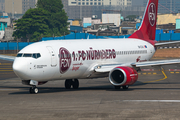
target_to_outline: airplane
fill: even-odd
[[[158,66],[170,64],[175,64],[180,63],[180,59],[171,60],[149,61],[153,56],[156,51],[156,47],[161,45],[174,43],[176,42],[162,43],[158,43],[155,40],[156,25],[158,6],[158,0],[149,0],[145,11],[143,20],[141,25],[139,29],[128,38],[118,39],[99,39],[59,40],[55,40],[38,42],[33,44],[29,45],[20,51],[15,58],[10,57],[1,55],[0,58],[13,61],[13,70],[18,77],[22,80],[22,84],[31,86],[29,90],[30,93],[38,94],[38,90],[37,85],[41,85],[47,83],[48,81],[61,80],[65,80],[65,89],[72,89],[70,88],[79,89],[79,79],[90,79],[97,78],[108,77],[111,84],[117,89],[128,89],[130,85],[133,85],[138,79],[138,71],[140,71],[140,67],[147,66]]]

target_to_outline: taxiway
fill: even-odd
[[[143,68],[139,74],[139,78],[135,85],[131,86],[128,90],[115,90],[108,80],[108,78],[94,79],[86,79],[80,80],[80,88],[77,90],[72,89],[67,91],[64,87],[64,81],[53,81],[41,86],[38,86],[39,90],[39,94],[29,94],[29,86],[22,85],[20,79],[16,77],[11,68],[12,62],[0,60],[0,120],[21,120],[19,119],[30,120],[34,119],[43,120],[60,120],[58,119],[65,120],[135,120],[133,119],[142,120],[173,120],[180,119],[180,75],[180,65],[176,65],[162,66],[163,69],[159,68],[153,68],[149,67]]]

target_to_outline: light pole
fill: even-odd
[[[170,11],[172,12],[173,11],[172,8],[172,0],[170,0]]]
[[[14,18],[14,0],[12,0],[12,18]]]

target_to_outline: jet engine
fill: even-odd
[[[138,79],[138,75],[137,71],[133,68],[129,67],[125,67],[121,66],[123,67],[117,67],[110,71],[109,75],[109,79],[112,85],[117,86],[123,86],[130,85],[134,84],[137,80]]]

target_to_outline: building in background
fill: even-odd
[[[17,14],[22,14],[22,0],[5,0],[5,11],[6,13]]]
[[[180,29],[180,18],[179,18],[177,19],[176,20],[176,29]]]
[[[22,0],[22,14],[24,14],[27,10],[31,8],[35,8],[37,6],[35,6],[37,2],[37,0]]]
[[[179,13],[180,11],[180,6],[179,8],[180,4],[180,0],[159,0],[158,13],[164,14],[175,13]],[[143,3],[144,1],[144,6],[148,5],[147,4],[147,1],[149,0],[144,0]]]
[[[0,0],[0,12],[4,12],[5,10],[5,0]]]
[[[12,14],[12,16],[16,14],[24,14],[27,10],[31,8],[35,8],[35,6],[37,2],[37,0],[5,0],[5,12],[8,13]]]
[[[95,16],[99,19],[103,18],[102,17],[102,13],[105,12],[101,10],[112,10],[112,12],[115,11],[123,11],[123,14],[126,14],[125,9],[128,8],[132,7],[132,0],[62,0],[64,7],[64,8],[66,12],[69,17],[69,19],[81,19],[81,20],[85,17],[90,17]],[[134,11],[136,11],[135,9]],[[66,1],[68,2],[65,2]],[[143,10],[144,12],[144,9]],[[131,12],[130,13],[131,15]]]
[[[79,0],[68,0],[68,5],[71,6],[75,5],[76,7],[76,5],[83,6],[81,5],[86,6],[101,5],[116,5],[131,6],[132,4],[132,0],[81,0],[83,1]]]
[[[102,23],[115,23],[113,24],[117,27],[119,27],[121,23],[121,14],[102,14]]]
[[[176,19],[180,19],[180,14],[158,14],[157,19],[158,17],[157,21],[157,25],[170,24],[168,23],[176,24]]]

